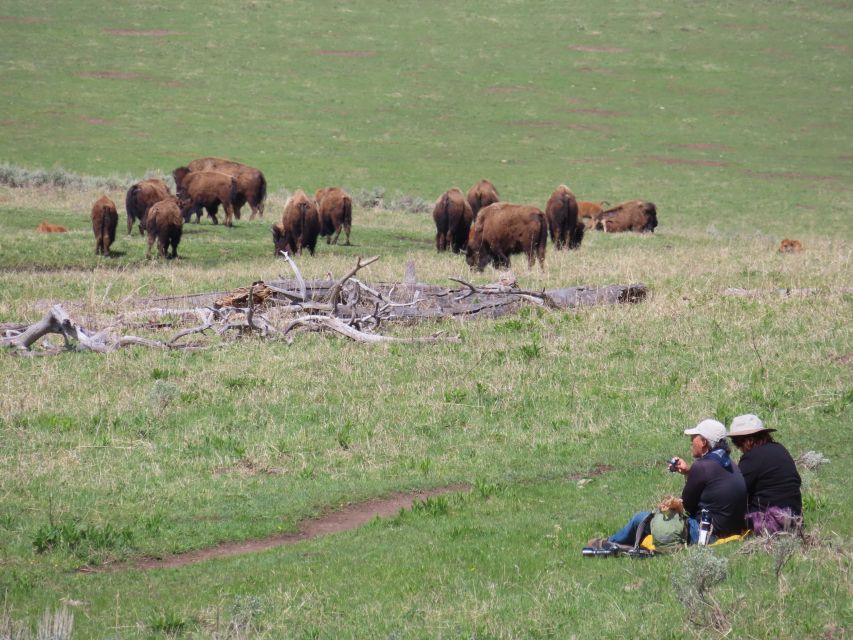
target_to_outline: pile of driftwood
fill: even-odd
[[[60,305],[54,305],[40,321],[31,325],[15,324],[0,325],[0,345],[23,355],[50,354],[71,349],[106,352],[133,345],[164,349],[199,349],[210,345],[187,339],[200,334],[215,334],[221,337],[249,335],[292,342],[294,334],[304,331],[331,331],[362,343],[391,342],[458,342],[461,338],[439,332],[423,337],[398,337],[378,333],[383,324],[455,317],[497,317],[514,311],[523,305],[536,305],[554,309],[564,309],[583,305],[639,302],[647,295],[643,284],[616,285],[600,288],[573,287],[543,291],[524,290],[518,287],[511,274],[504,274],[499,283],[479,286],[451,277],[459,286],[449,287],[416,283],[414,265],[409,263],[403,283],[384,283],[369,285],[356,278],[358,271],[379,259],[358,257],[356,265],[341,279],[305,281],[293,259],[284,254],[296,277],[268,282],[258,281],[247,287],[223,294],[202,294],[147,300],[144,308],[120,313],[99,330],[88,329],[73,320]],[[164,340],[123,334],[131,328],[142,328],[153,333],[169,330],[175,333]],[[62,336],[62,346],[45,340],[38,351],[32,349],[36,341],[49,334]]]

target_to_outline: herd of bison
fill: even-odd
[[[509,267],[511,254],[525,253],[530,268],[538,261],[543,268],[548,234],[557,250],[579,248],[586,230],[653,232],[658,223],[654,203],[634,199],[606,209],[603,203],[579,201],[568,187],[560,184],[548,200],[544,212],[538,207],[501,202],[493,183],[482,179],[465,194],[458,188],[451,188],[438,198],[433,211],[437,251],[465,252],[468,265],[481,271],[490,262],[497,268]],[[251,207],[251,218],[263,217],[267,182],[261,170],[233,161],[209,157],[195,160],[173,171],[177,192],[172,194],[166,183],[158,179],[144,179],[128,188],[125,201],[128,236],[136,220],[141,235],[148,233],[147,259],[151,257],[152,245],[157,241],[159,257],[176,258],[184,222],[190,222],[194,213],[198,222],[204,209],[216,225],[219,205],[225,209],[224,225],[231,227],[245,203]],[[314,254],[318,237],[326,237],[327,243],[336,244],[342,230],[349,245],[352,220],[352,199],[343,189],[332,187],[318,190],[312,198],[299,189],[286,201],[281,221],[271,226],[275,255],[285,251],[301,255],[303,248]],[[104,196],[95,202],[91,214],[96,243],[96,254],[108,256],[115,237],[118,218],[116,203]]]

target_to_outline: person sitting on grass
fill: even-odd
[[[694,460],[692,465],[677,457],[673,459],[671,469],[686,476],[680,505],[668,501],[668,507],[677,510],[680,506],[688,516],[688,544],[696,544],[699,538],[699,520],[702,509],[709,512],[714,531],[709,542],[743,532],[747,499],[746,483],[738,467],[730,457],[727,443],[725,426],[716,420],[707,419],[683,432],[691,437],[691,453]],[[621,530],[606,538],[598,538],[590,541],[589,546],[595,548],[614,548],[618,545],[635,545],[637,529],[649,516],[651,512],[637,512]]]
[[[727,435],[735,446],[742,451],[739,465],[747,487],[747,525],[757,534],[771,535],[780,531],[799,530],[802,526],[801,478],[792,457],[784,446],[774,441],[771,433],[776,429],[767,428],[756,415],[748,414],[734,417]]]

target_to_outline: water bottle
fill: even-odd
[[[713,526],[711,522],[709,510],[702,508],[700,517],[699,530],[698,545],[703,546],[708,544],[713,531]]]
[[[607,548],[598,548],[586,547],[581,550],[584,557],[609,557],[615,555],[615,550]]]

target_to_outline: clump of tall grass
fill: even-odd
[[[35,637],[39,640],[68,640],[72,637],[74,616],[67,608],[63,607],[57,611],[45,610],[37,627]],[[13,620],[9,607],[5,605],[0,612],[0,640],[30,640],[33,636],[30,627],[24,622]]]

